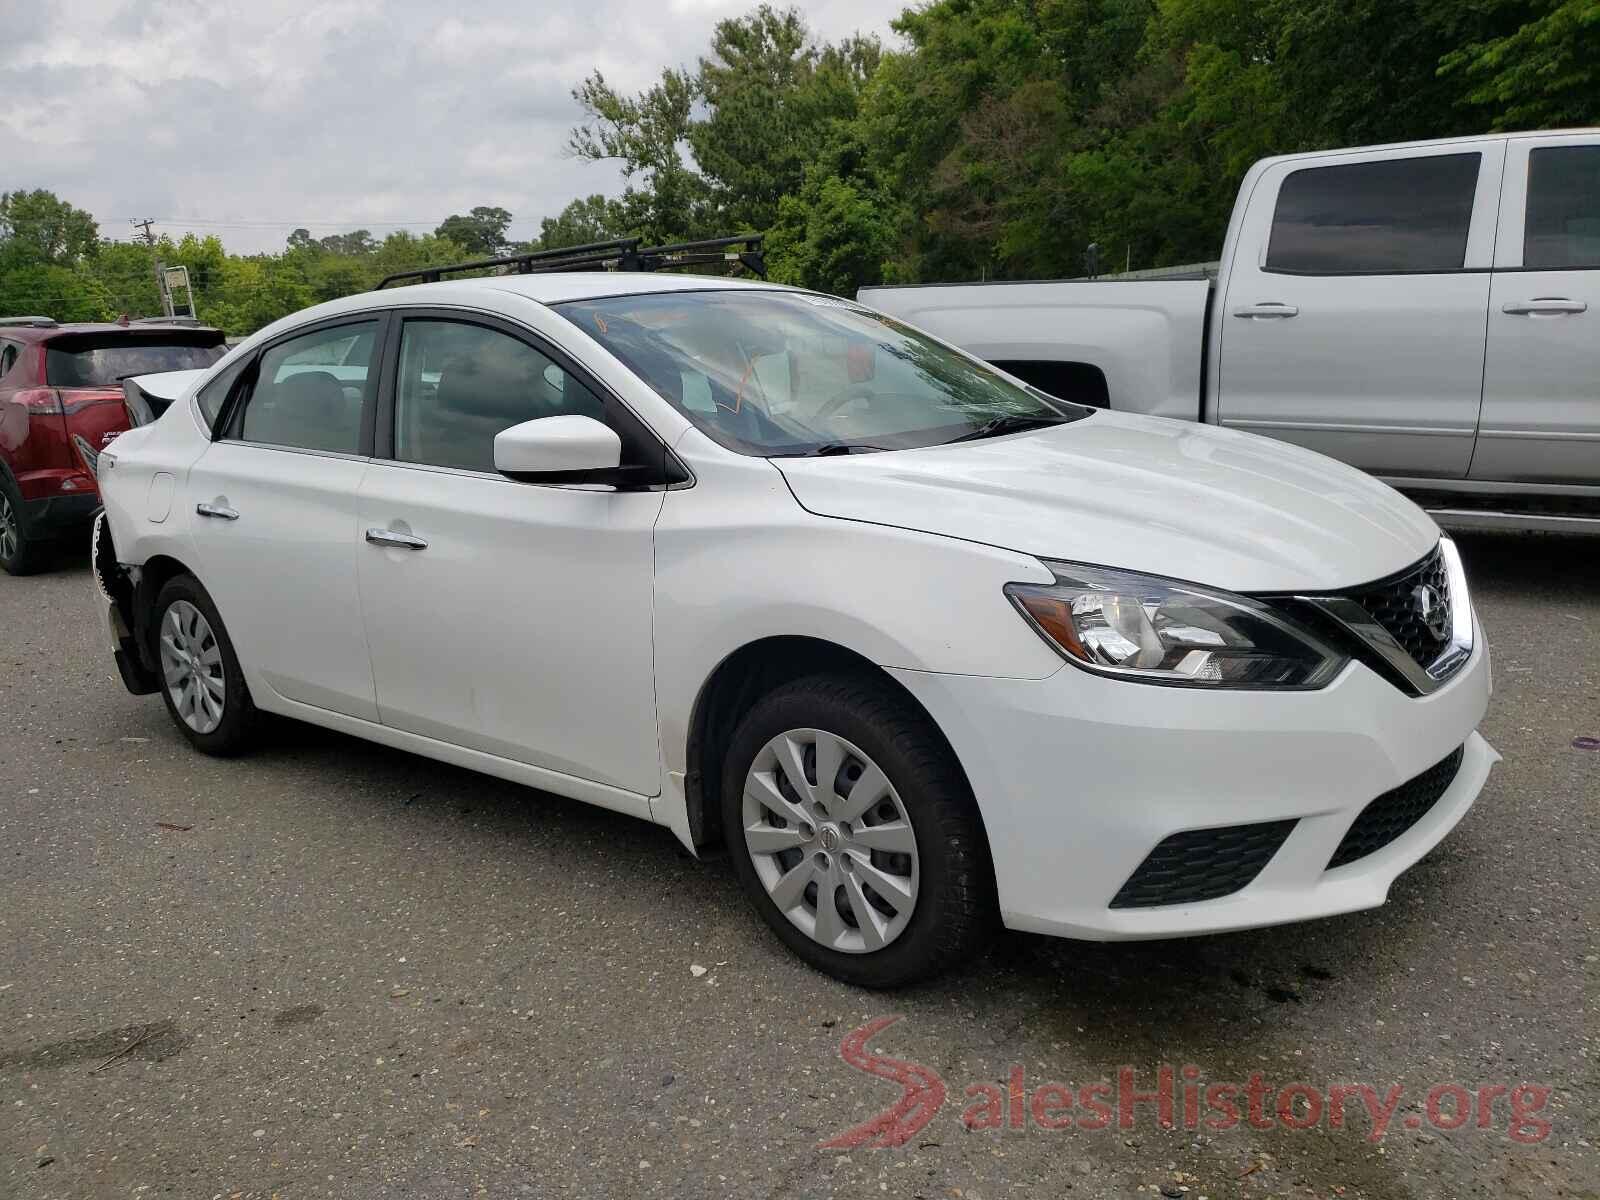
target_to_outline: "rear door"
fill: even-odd
[[[285,699],[374,721],[377,711],[355,569],[357,492],[369,465],[384,317],[367,314],[337,319],[286,336],[266,347],[240,381],[222,432],[190,470],[186,497],[204,585],[216,603],[246,671]]]
[[[1221,343],[1218,411],[1221,423],[1297,443],[1388,476],[1460,477],[1468,473],[1481,398],[1485,325],[1504,141],[1489,141],[1284,161],[1270,166],[1255,182],[1219,312]]]
[[[1482,418],[1470,475],[1483,480],[1591,485],[1600,483],[1600,138],[1593,134],[1513,139],[1509,144],[1495,269],[1490,299]]]

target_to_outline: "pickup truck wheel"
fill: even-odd
[[[151,636],[162,683],[161,694],[174,723],[196,749],[212,755],[232,755],[248,746],[258,719],[228,634],[209,596],[193,577],[183,573],[166,582],[157,597]]]
[[[757,702],[735,729],[723,767],[723,824],[727,846],[742,886],[767,923],[800,958],[836,978],[865,987],[897,987],[935,974],[972,955],[992,923],[995,906],[986,840],[966,781],[947,746],[922,714],[886,686],[866,678],[815,676],[784,685]]]
[[[49,546],[27,538],[23,525],[22,502],[8,479],[0,474],[0,568],[14,576],[34,574],[44,566]]]

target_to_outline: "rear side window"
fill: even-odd
[[[1314,274],[1450,271],[1463,268],[1481,155],[1474,153],[1389,160],[1300,169],[1287,176],[1280,187],[1266,262],[1267,270]]]
[[[18,357],[18,349],[15,343],[0,341],[0,377],[5,376],[11,369]]]
[[[46,381],[51,386],[120,388],[122,380],[131,376],[210,367],[222,357],[226,349],[220,331],[202,340],[175,342],[169,334],[159,340],[126,335],[79,335],[56,339],[47,344]]]
[[[1548,147],[1530,152],[1523,263],[1526,268],[1547,269],[1600,268],[1600,145]]]
[[[244,407],[240,433],[242,440],[294,448],[353,454],[360,453],[363,408],[371,378],[378,322],[369,321],[314,331],[274,345],[260,356],[254,385]]]

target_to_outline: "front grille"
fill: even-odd
[[[1210,900],[1237,892],[1252,881],[1282,845],[1297,822],[1288,820],[1179,832],[1162,840],[1121,887],[1111,903],[1112,908],[1139,908]]]
[[[1458,748],[1447,758],[1399,786],[1379,796],[1365,807],[1348,830],[1328,864],[1329,869],[1342,866],[1376,852],[1405,833],[1432,808],[1452,783],[1462,763],[1465,748]]]
[[[1451,598],[1443,554],[1437,546],[1426,558],[1400,575],[1349,593],[1349,598],[1359,605],[1390,634],[1418,665],[1425,668],[1433,664],[1448,647],[1451,633]],[[1431,624],[1425,617],[1421,596],[1425,589],[1429,590]]]

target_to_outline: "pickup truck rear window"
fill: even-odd
[[[224,335],[218,332],[177,341],[169,335],[157,338],[123,335],[77,335],[52,340],[46,347],[46,383],[58,387],[97,387],[120,388],[121,380],[129,376],[209,367],[225,354]]]
[[[1470,153],[1375,161],[1296,170],[1285,178],[1279,190],[1265,269],[1308,274],[1436,272],[1463,268],[1481,155]]]
[[[1530,152],[1523,265],[1528,268],[1549,269],[1600,268],[1600,145],[1543,147]]]

